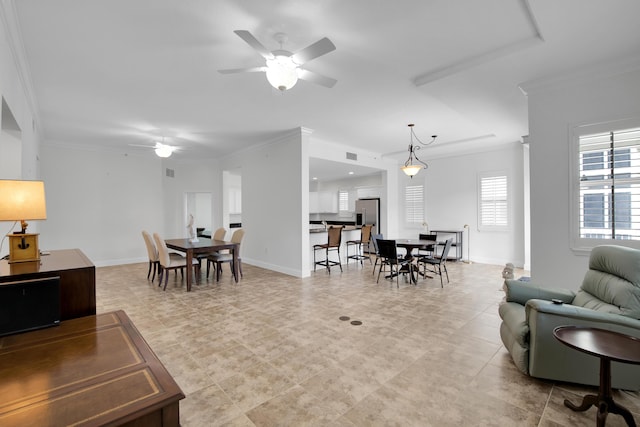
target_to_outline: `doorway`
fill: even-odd
[[[189,215],[193,215],[196,230],[199,234],[206,231],[211,231],[212,227],[212,193],[208,192],[185,192],[184,215],[184,224],[188,224],[189,220]]]

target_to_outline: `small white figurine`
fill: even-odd
[[[502,278],[505,279],[513,279],[514,277],[514,265],[511,263],[507,263],[504,268],[502,274]]]
[[[196,233],[196,229],[194,224],[195,222],[194,218],[192,214],[189,214],[189,221],[187,225],[188,232],[190,241],[193,242],[198,242],[199,240]]]

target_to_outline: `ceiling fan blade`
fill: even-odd
[[[248,31],[244,30],[235,30],[234,32],[248,44],[253,48],[262,56],[266,59],[273,59],[274,57],[272,53],[261,43]]]
[[[297,64],[301,65],[309,61],[332,51],[336,49],[335,45],[326,37],[295,53],[291,57]]]
[[[337,82],[337,80],[329,77],[327,77],[311,71],[303,69],[299,69],[298,73],[298,77],[303,80],[324,86],[328,88],[332,88]]]
[[[264,72],[266,71],[266,67],[253,67],[249,68],[244,68],[230,69],[226,69],[218,70],[219,73],[224,74],[242,73],[245,72]]]

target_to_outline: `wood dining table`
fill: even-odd
[[[200,236],[197,241],[193,242],[188,238],[171,239],[165,240],[167,247],[186,254],[186,265],[191,266],[194,255],[198,254],[207,253],[223,250],[229,250],[233,257],[232,268],[234,279],[237,284],[238,280],[239,271],[238,254],[238,250],[239,244],[230,241],[214,240]],[[187,292],[191,291],[193,277],[192,268],[187,268]]]

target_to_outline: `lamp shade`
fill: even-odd
[[[46,206],[44,185],[43,181],[3,180],[0,180],[0,221],[37,220],[42,220],[46,219]]]
[[[401,167],[401,168],[407,176],[414,176],[424,167],[417,165],[406,165]]]

